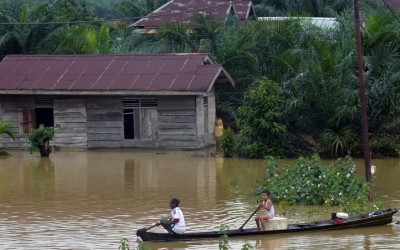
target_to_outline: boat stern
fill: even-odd
[[[136,235],[143,241],[149,241],[149,239],[147,235],[147,228],[141,228],[143,229],[139,229],[136,231]]]

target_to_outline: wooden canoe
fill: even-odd
[[[281,234],[311,231],[321,231],[336,230],[383,225],[391,223],[393,219],[393,215],[399,211],[396,209],[386,209],[349,217],[344,222],[335,224],[332,220],[317,221],[308,223],[289,224],[286,229],[263,231],[258,231],[257,228],[228,230],[226,234],[230,237],[245,236],[264,235]],[[137,230],[136,235],[144,241],[166,241],[187,240],[191,240],[209,238],[216,238],[220,237],[225,233],[218,231],[196,232],[187,232],[184,234],[175,234],[150,232],[145,228]]]

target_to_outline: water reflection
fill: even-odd
[[[191,151],[109,150],[96,150],[92,151],[63,151],[51,153],[50,158],[44,159],[26,152],[14,151],[12,157],[0,161],[0,249],[117,249],[121,238],[126,237],[136,246],[135,230],[152,225],[161,216],[169,213],[168,201],[173,196],[179,197],[182,201],[181,207],[185,214],[189,231],[210,230],[218,230],[221,224],[227,224],[231,229],[239,228],[254,210],[256,204],[253,190],[256,180],[262,179],[265,171],[263,160],[257,160],[195,157]],[[261,237],[235,238],[230,241],[231,249],[239,249],[247,242],[257,249],[319,249],[323,247],[329,249],[353,249],[400,248],[400,225],[388,226],[346,231]],[[377,172],[374,178],[374,187],[377,193],[384,195],[381,199],[384,207],[400,207],[400,192],[397,181],[400,177],[400,160],[396,159],[372,161],[377,167]],[[218,239],[189,242],[149,243],[152,249],[218,249]],[[325,218],[331,214],[323,209],[304,206],[287,215],[290,221],[308,221],[312,219]],[[363,174],[363,161],[356,161],[359,172]],[[293,162],[289,160],[279,162],[283,164]],[[246,226],[253,226],[253,219]],[[395,220],[400,220],[397,214]]]

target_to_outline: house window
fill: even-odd
[[[157,98],[150,97],[148,98],[127,98],[123,99],[124,128],[124,139],[132,139],[147,140],[154,139],[157,133],[157,129],[158,111],[157,112],[158,103]]]

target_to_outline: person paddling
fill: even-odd
[[[180,200],[176,198],[174,198],[170,200],[170,205],[171,211],[170,218],[168,219],[164,217],[161,218],[159,223],[155,224],[157,225],[161,225],[170,233],[183,234],[185,231],[185,221],[183,213],[179,207]]]
[[[264,222],[270,220],[268,219],[272,219],[274,216],[275,211],[274,210],[274,206],[272,202],[269,198],[270,192],[267,190],[265,190],[261,192],[262,201],[259,206],[263,208],[264,208],[264,212],[265,213],[256,215],[255,219],[257,226],[258,231],[265,230],[265,226]]]

